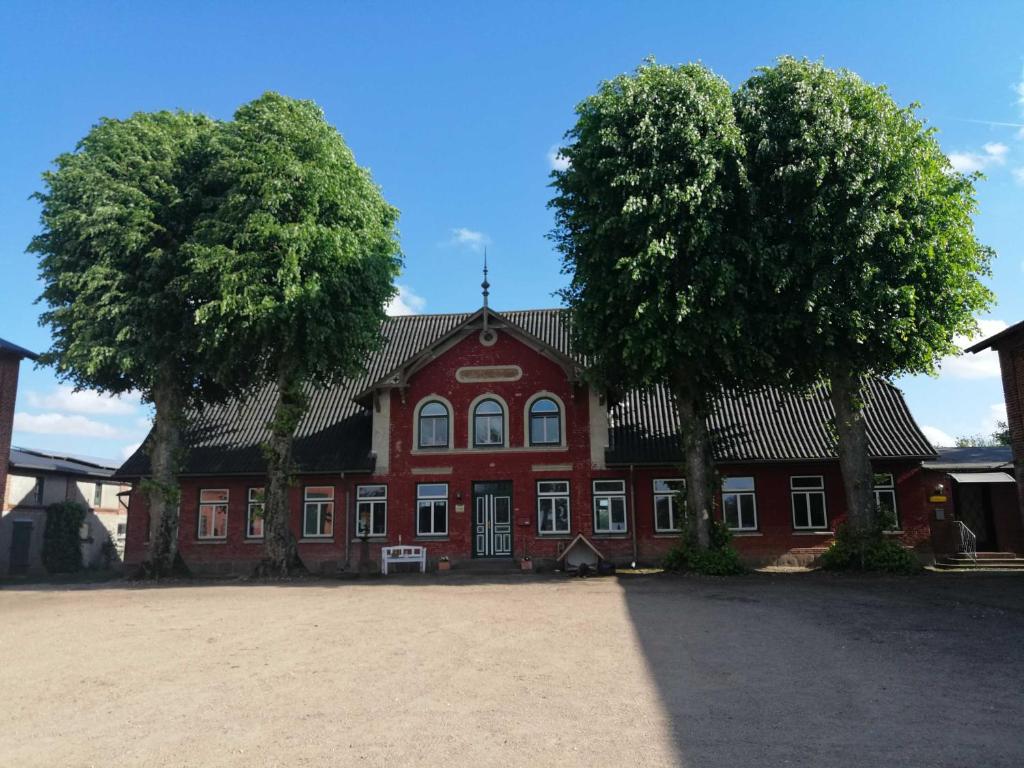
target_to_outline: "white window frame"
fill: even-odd
[[[572,526],[571,517],[571,486],[569,480],[537,480],[535,485],[537,501],[537,530],[539,536],[562,536],[570,534]],[[557,516],[555,512],[558,499],[564,499],[566,507],[566,524],[564,529],[558,528]],[[551,510],[552,530],[546,530],[542,529],[542,507],[546,504],[551,504]],[[555,491],[550,489],[542,491],[541,487],[546,484],[560,484],[564,489]]]
[[[595,534],[620,535],[628,533],[629,527],[629,513],[626,495],[626,480],[611,478],[609,479],[598,479],[592,481],[592,496],[593,530]],[[613,526],[612,511],[612,501],[620,498],[622,503],[623,515],[623,526],[620,530],[613,527],[598,528],[598,511],[599,503],[603,500],[607,500],[609,504],[609,525]],[[598,490],[598,483],[620,483],[621,491]]]
[[[418,483],[416,487],[416,505],[415,509],[417,537],[428,538],[440,538],[447,537],[449,532],[449,522],[448,495],[449,487],[447,482],[439,483]],[[426,532],[421,529],[420,522],[420,512],[421,502],[430,504],[431,510],[430,518],[432,530]],[[444,510],[445,530],[441,531],[434,530],[436,521],[436,510],[440,504]],[[423,489],[441,485],[444,489],[444,493],[430,493]]]
[[[736,496],[736,506],[738,517],[737,522],[741,524],[737,527],[729,526],[729,530],[741,532],[759,531],[759,518],[757,506],[756,489],[757,485],[755,477],[748,475],[731,475],[723,478],[721,490],[722,504],[722,520],[728,525],[726,518],[726,496]],[[750,497],[753,505],[753,526],[742,526],[743,518],[742,497]],[[731,479],[749,479],[753,486],[753,490],[726,490],[726,482]]]
[[[685,478],[654,478],[652,482],[652,486],[654,526],[656,533],[677,533],[682,531],[686,514],[685,489]],[[658,502],[662,499],[668,499],[671,519],[679,524],[675,527],[670,528],[658,527]],[[682,486],[679,491],[667,492],[657,490],[657,483],[678,483]],[[677,502],[680,493],[684,494],[682,501],[682,509],[677,509]]]
[[[478,449],[490,449],[506,447],[508,438],[508,408],[506,403],[495,396],[488,394],[474,401],[471,407],[470,427],[471,435],[471,447]],[[501,424],[501,440],[496,442],[482,442],[478,440],[477,419],[477,409],[486,402],[492,402],[498,406],[500,412],[496,414],[483,414],[478,418],[487,419],[498,419]]]
[[[825,491],[824,475],[796,475],[790,477],[791,503],[791,517],[794,530],[807,531],[829,530],[829,516],[827,506],[827,499]],[[822,500],[822,506],[824,517],[824,522],[822,526],[806,525],[807,526],[797,525],[796,518],[796,499],[797,495],[807,496],[808,523],[811,523],[811,510],[810,497],[814,495],[820,495]],[[816,479],[820,481],[820,485],[816,487],[806,487],[794,488],[794,481],[798,479]]]
[[[893,473],[889,472],[884,472],[880,473],[873,473],[873,495],[876,508],[881,509],[881,495],[890,495],[892,500],[892,509],[894,517],[893,527],[886,530],[901,530],[901,523],[896,488],[895,477]],[[889,479],[888,483],[879,483],[877,479],[885,477]]]
[[[229,507],[230,493],[228,489],[218,488],[204,488],[199,490],[199,502],[197,514],[197,525],[196,532],[198,540],[226,540],[229,521]],[[215,535],[216,525],[216,510],[219,506],[224,508],[224,535]],[[210,522],[209,533],[204,536],[202,532],[202,524],[204,508],[212,509],[213,517]],[[207,493],[224,493],[224,500],[204,501],[203,497]]]
[[[336,493],[334,486],[322,485],[304,486],[303,500],[303,539],[333,539],[335,525],[334,506]],[[307,528],[308,511],[312,507],[316,509],[317,519],[316,532],[310,533]],[[310,491],[322,489],[328,490],[330,494],[329,498],[309,498]],[[323,533],[319,532],[324,526],[324,516],[325,512],[330,515],[330,531]]]
[[[101,508],[102,506],[103,482],[97,482],[94,484],[93,505],[94,508]]]
[[[364,509],[369,512],[370,526],[370,531],[364,535],[368,537],[383,537],[387,535],[387,522],[388,488],[387,484],[381,483],[358,485],[356,489],[356,514],[355,529],[357,537],[362,537],[364,533],[360,526]],[[379,512],[383,517],[383,530],[374,533],[374,522]],[[369,495],[370,489],[383,489],[383,495]]]
[[[444,450],[450,448],[452,441],[452,410],[450,405],[436,397],[430,397],[420,404],[416,412],[416,449],[426,451]],[[433,420],[443,418],[439,416],[423,416],[423,409],[436,404],[441,406],[445,411],[444,420],[446,424],[446,441],[442,444],[423,445],[423,422],[424,418]]]
[[[563,444],[564,437],[563,433],[564,425],[562,404],[548,393],[541,393],[532,398],[527,406],[526,435],[528,446],[559,446]],[[533,429],[533,421],[535,417],[541,419],[546,424],[551,421],[555,423],[558,434],[555,440],[534,440]],[[533,409],[542,401],[547,401],[555,406],[555,410],[542,412],[535,416]]]
[[[247,488],[247,500],[246,519],[245,538],[254,540],[265,539],[265,487],[257,486]],[[260,508],[260,516],[259,516],[261,532],[257,535],[252,533],[252,526],[254,513],[256,507]],[[254,492],[262,492],[264,497],[262,501],[254,497]]]

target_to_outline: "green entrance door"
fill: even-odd
[[[507,481],[473,483],[474,534],[474,557],[512,557],[512,483]]]

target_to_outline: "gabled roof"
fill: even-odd
[[[376,462],[371,453],[372,416],[367,396],[377,386],[398,386],[394,376],[405,376],[462,335],[474,332],[483,318],[480,311],[472,313],[391,317],[382,324],[382,346],[368,358],[364,375],[318,388],[307,386],[309,410],[297,429],[293,461],[305,473],[369,472]],[[708,425],[720,440],[718,460],[767,461],[834,458],[836,454],[830,423],[832,412],[825,389],[819,388],[805,397],[768,389],[754,395],[723,394]],[[260,474],[266,472],[261,446],[270,437],[267,428],[274,402],[274,389],[267,385],[245,400],[189,413],[186,440],[189,450],[184,471],[185,475]],[[614,464],[678,464],[678,420],[667,389],[629,392],[611,411],[611,432],[607,460]],[[910,415],[898,389],[878,380],[866,387],[870,444],[873,456],[911,459],[930,458],[935,453]],[[552,358],[577,368],[583,362],[573,352],[563,309],[490,312],[488,322],[507,331]],[[149,473],[148,457],[139,450],[117,471],[119,477],[138,477]]]
[[[12,468],[32,472],[50,472],[100,478],[110,477],[118,467],[118,461],[44,450],[20,448],[12,446],[9,463]]]
[[[447,332],[404,359],[394,368],[381,377],[373,381],[355,397],[357,401],[365,403],[373,391],[380,388],[404,388],[415,373],[470,335],[483,332],[485,328],[504,331],[540,353],[552,359],[566,370],[572,380],[579,379],[580,366],[567,349],[563,351],[557,343],[568,339],[549,340],[535,334],[515,322],[510,316],[526,313],[499,314],[484,306]]]
[[[1008,342],[1012,343],[1015,337],[1019,335],[1024,338],[1024,321],[1021,321],[993,335],[970,347],[966,348],[965,352],[977,353],[990,348],[997,349],[1004,343]]]
[[[16,355],[20,358],[27,358],[34,361],[38,359],[38,356],[34,353],[22,347],[0,338],[0,353],[4,352]]]

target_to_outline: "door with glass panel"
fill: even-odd
[[[478,482],[473,485],[474,533],[474,557],[510,557],[512,553],[512,483],[505,481],[496,482]]]

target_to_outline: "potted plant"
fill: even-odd
[[[533,571],[533,562],[530,556],[526,554],[520,561],[520,566],[522,571]]]
[[[451,564],[448,556],[442,556],[438,562],[438,571],[449,571],[451,568]]]

